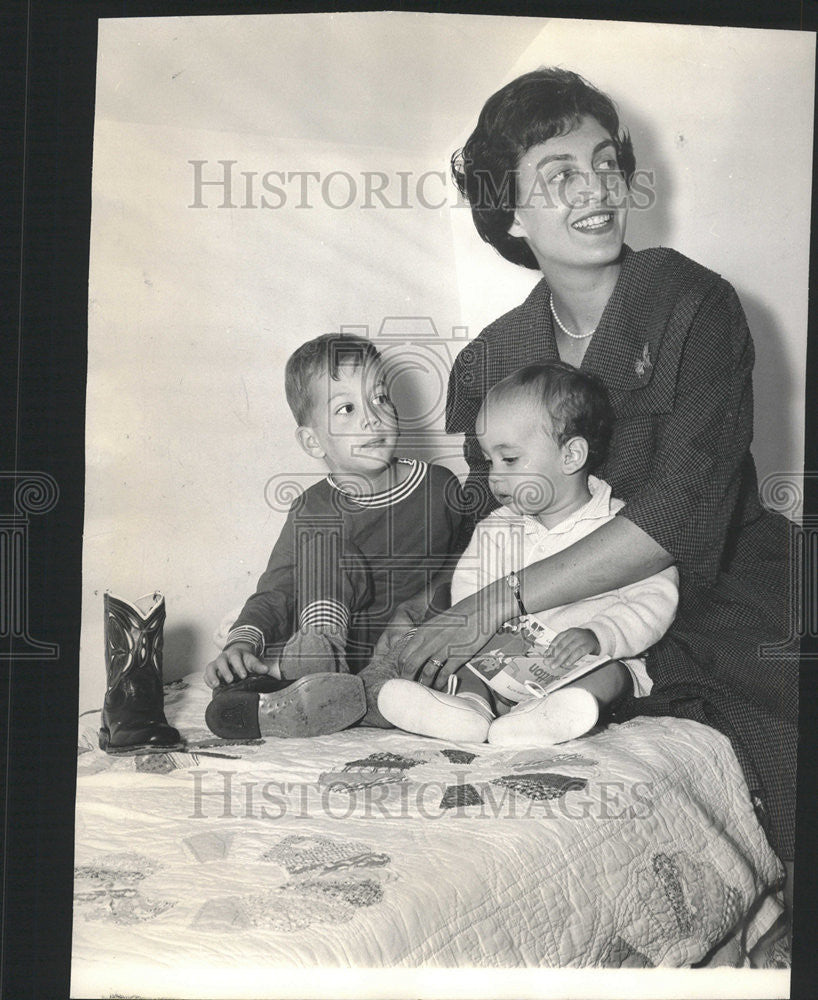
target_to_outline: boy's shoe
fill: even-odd
[[[391,723],[402,730],[440,739],[480,743],[485,741],[494,716],[484,698],[470,693],[458,695],[452,693],[456,686],[456,678],[452,676],[449,683],[449,692],[445,693],[427,687],[417,682],[399,678],[388,680],[379,691],[377,704],[379,712]]]
[[[499,746],[550,746],[578,738],[592,729],[598,721],[599,709],[597,699],[589,692],[579,687],[565,687],[545,696],[538,694],[512,708],[509,712],[492,723],[488,733],[488,743]]]
[[[319,626],[305,626],[298,629],[282,647],[279,654],[278,668],[282,678],[293,679],[313,674],[324,673],[350,673],[345,659],[346,639],[346,631],[335,627]]]
[[[324,673],[306,676],[292,681],[282,680],[266,675],[250,675],[245,679],[215,688],[205,714],[205,720],[210,730],[219,737],[230,739],[256,739],[262,737],[296,738],[326,735],[348,728],[362,718],[367,708],[363,685],[359,677],[349,674]]]

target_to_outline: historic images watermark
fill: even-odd
[[[193,209],[216,208],[220,209],[309,210],[321,207],[337,210],[403,210],[418,209],[436,211],[446,208],[471,208],[443,170],[411,171],[362,170],[357,172],[345,170],[249,170],[236,159],[188,160],[192,173],[192,199],[187,206]],[[596,178],[577,171],[569,181],[555,188],[543,182],[533,184],[530,190],[520,195],[516,193],[514,174],[508,174],[499,181],[487,175],[484,179],[485,199],[492,204],[508,201],[518,207],[528,206],[554,208],[571,206],[577,183],[587,185],[597,179],[606,187],[606,203],[610,208],[628,205],[629,209],[646,210],[655,205],[655,171],[636,169],[626,187],[621,173],[615,172]]]
[[[59,644],[33,638],[30,633],[29,616],[31,594],[29,586],[29,515],[45,515],[57,505],[59,498],[59,486],[50,474],[39,471],[22,471],[18,472],[0,472],[0,488],[5,505],[6,495],[10,490],[12,513],[0,513],[0,660],[56,660],[59,656]]]
[[[653,813],[654,789],[650,781],[592,780],[566,777],[560,787],[546,798],[510,792],[501,782],[477,781],[465,771],[437,781],[371,783],[360,787],[343,781],[344,776],[316,783],[242,778],[242,771],[200,769],[192,772],[190,819],[256,819],[267,820],[325,818],[335,819],[441,819],[445,817],[461,817],[478,821],[482,819],[566,818],[572,820],[646,819]]]

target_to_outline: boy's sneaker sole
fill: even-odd
[[[224,687],[213,697],[206,710],[205,721],[213,734],[226,739],[256,739],[262,737],[293,738],[326,735],[348,728],[363,717],[366,711],[366,702],[363,684],[359,677],[349,674],[324,673],[310,675],[297,679],[275,691],[256,691],[239,688],[231,691],[231,684]]]

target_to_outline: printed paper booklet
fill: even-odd
[[[515,702],[531,697],[531,691],[524,685],[528,681],[537,683],[546,694],[576,680],[610,660],[610,656],[586,655],[569,667],[555,670],[549,662],[546,649],[558,634],[529,615],[506,622],[496,637],[496,646],[483,650],[466,665],[502,697]]]

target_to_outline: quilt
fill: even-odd
[[[775,893],[784,875],[757,822],[739,764],[722,734],[691,721],[665,718],[635,719],[556,747],[514,750],[434,740],[395,731],[358,728],[321,738],[230,742],[212,737],[203,722],[209,692],[197,675],[166,687],[166,714],[187,740],[186,751],[129,757],[108,756],[96,747],[97,712],[80,718],[76,823],[72,996],[157,995],[132,992],[140,981],[162,984],[162,970],[195,969],[199,978],[233,969],[238,997],[243,976],[270,970],[270,996],[276,996],[274,971],[313,968],[637,968],[692,966],[720,958],[736,966],[781,912]]]

